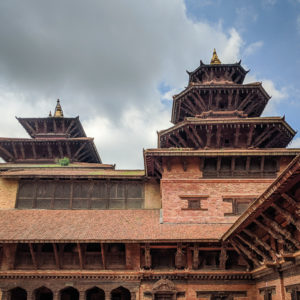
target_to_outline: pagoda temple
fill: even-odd
[[[58,99],[54,113],[45,118],[17,118],[31,138],[27,139],[0,138],[0,155],[6,162],[0,164],[0,280],[1,300],[140,300],[144,299],[165,300],[185,299],[236,300],[240,299],[295,300],[300,299],[300,149],[286,148],[296,133],[282,117],[260,117],[270,98],[260,82],[243,84],[248,72],[238,63],[222,64],[214,49],[211,62],[205,65],[201,60],[199,67],[189,73],[188,86],[173,99],[172,120],[174,127],[158,132],[158,148],[143,150],[145,170],[117,170],[114,165],[102,163],[92,139],[87,137],[78,118],[66,118]]]

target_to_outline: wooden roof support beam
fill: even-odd
[[[51,159],[53,157],[52,153],[52,149],[50,144],[48,141],[47,146],[48,154]]]
[[[270,245],[265,242],[257,237],[256,235],[252,233],[248,230],[247,229],[243,229],[243,233],[244,232],[250,237],[254,240],[251,241],[254,242],[255,245],[259,246],[259,245],[263,247],[266,251],[270,253],[270,255],[274,261],[277,259],[276,252],[272,249]]]
[[[154,161],[155,167],[162,175],[163,172],[163,168],[161,164],[162,163],[159,163],[156,159]]]
[[[204,143],[199,134],[198,134],[195,126],[191,126],[190,129],[191,127],[192,132],[196,139],[198,143],[199,147],[204,147]]]
[[[267,233],[268,233],[274,238],[278,240],[282,240],[283,242],[283,240],[282,236],[272,230],[269,227],[257,220],[254,220],[253,222],[260,227]]]
[[[25,159],[25,152],[23,143],[21,141],[20,146],[22,159]]]
[[[198,108],[203,111],[206,110],[206,106],[204,101],[199,92],[197,94],[198,97],[197,97],[192,93],[191,92],[190,97],[194,100],[195,104]]]
[[[32,143],[32,150],[34,159],[37,159],[36,146],[36,144],[34,143]]]
[[[174,139],[171,135],[169,135],[165,138],[167,138],[169,145],[171,141],[173,145],[175,147],[180,147],[179,142]]]
[[[294,238],[292,236],[290,232],[282,227],[275,221],[274,221],[269,217],[263,213],[261,213],[261,215],[274,230],[290,241],[298,248],[296,249],[300,249],[300,242],[299,242]]]
[[[300,208],[300,202],[298,202],[293,198],[289,195],[285,193],[282,193],[281,196],[283,198],[292,205],[298,209]],[[300,214],[298,213],[297,213],[298,215]]]
[[[29,247],[30,251],[33,264],[35,269],[38,269],[38,265],[35,252],[34,251],[32,243],[29,243]]]
[[[195,115],[198,113],[196,112],[197,110],[195,106],[196,105],[193,105],[191,101],[187,96],[185,99],[185,103],[193,113],[193,115]]]
[[[219,148],[220,148],[221,136],[222,129],[222,125],[220,124],[218,125],[217,125],[216,140],[216,147]]]
[[[275,127],[270,130],[266,130],[266,127],[265,130],[254,140],[253,145],[255,147],[259,147],[259,145],[261,145],[266,139],[270,138],[272,134],[276,131],[277,131],[277,128]]]
[[[252,95],[250,91],[249,93],[245,98],[240,104],[237,109],[238,110],[243,110],[244,106],[246,105],[248,101],[251,97]]]
[[[262,251],[252,243],[248,241],[240,235],[237,235],[238,238],[251,249],[252,249],[260,256],[266,261],[270,260],[269,259],[265,254],[263,251]]]
[[[6,155],[13,160],[15,159],[11,153],[4,148],[5,147],[0,146],[0,151],[1,151]],[[16,158],[17,160],[17,157]]]
[[[193,264],[193,269],[198,269],[199,265],[199,244],[197,243],[195,243],[193,249],[193,259],[192,266]]]
[[[239,92],[241,91],[237,90],[236,91],[234,102],[236,103],[234,103],[234,107],[238,107],[239,97],[240,99],[239,94]]]
[[[212,108],[212,104],[213,94],[211,90],[209,90],[208,103],[208,109],[211,110]]]
[[[282,141],[284,137],[283,136],[282,132],[278,131],[277,131],[276,135],[274,136],[276,137],[274,137],[267,142],[264,147],[267,148],[272,148],[274,144],[275,145],[277,144],[278,146],[278,141]]]
[[[69,132],[74,124],[75,122],[76,121],[72,120],[69,125],[66,131],[66,133],[70,133]]]
[[[226,268],[226,262],[228,258],[227,251],[227,250],[223,245],[221,248],[219,259],[219,268],[223,270],[227,269]]]
[[[15,142],[10,143],[12,144],[13,152],[16,159],[18,157],[17,152],[16,146]]]
[[[145,262],[145,266],[143,266],[147,269],[150,269],[152,264],[152,261],[150,249],[150,244],[148,243],[146,243],[145,246],[144,258]]]
[[[189,130],[189,127],[185,127],[184,129],[187,137],[190,138],[193,142],[195,146],[195,148],[199,148],[199,145],[196,139],[195,138],[194,134]]]
[[[77,243],[77,247],[78,251],[79,261],[80,269],[84,269],[84,263],[82,250],[81,245],[80,243]]]
[[[271,206],[273,206],[277,212],[281,214],[286,220],[288,222],[293,224],[297,229],[300,233],[300,220],[296,220],[293,216],[288,210],[284,209],[275,203],[272,203]]]
[[[242,257],[243,257],[247,265],[249,271],[251,269],[251,265],[249,263],[249,259],[245,254],[244,252],[240,250],[237,244],[232,240],[230,240],[230,243],[237,253]]]
[[[86,157],[86,155],[90,153],[90,149],[86,149],[86,150],[82,152],[78,155],[77,155],[76,159],[81,160],[85,157]]]
[[[238,147],[238,145],[240,134],[240,126],[238,125],[236,125],[236,130],[234,136],[234,147]]]
[[[59,141],[58,143],[58,147],[59,153],[62,159],[64,156],[64,155],[61,143]]]
[[[209,148],[211,143],[212,133],[212,126],[208,126],[210,127],[207,129],[207,140],[206,145],[205,147]]]
[[[259,261],[256,256],[255,257],[251,251],[250,251],[244,246],[239,242],[238,243],[237,239],[234,239],[234,241],[238,247],[243,253],[245,253],[248,258],[253,261],[256,266],[259,266],[263,263]]]
[[[73,157],[75,158],[73,159],[76,159],[78,155],[81,151],[82,149],[83,151],[83,149],[86,145],[86,143],[82,143],[82,144],[75,153]]]
[[[65,144],[66,146],[68,158],[69,156],[70,160],[72,156],[70,146],[68,142],[66,142]]]
[[[52,243],[54,253],[55,261],[57,269],[61,269],[61,266],[60,259],[57,247],[57,244],[56,243]]]
[[[183,146],[185,147],[189,147],[188,146],[186,142],[181,136],[179,131],[178,130],[175,134],[175,135]]]
[[[31,125],[30,125],[28,121],[24,121],[24,124],[22,121],[22,125],[24,125],[33,135],[36,131],[36,129],[35,131]]]
[[[102,264],[104,269],[106,269],[106,256],[105,245],[102,243],[100,243],[101,249],[101,258]]]
[[[247,143],[247,147],[248,147],[252,144],[252,140],[255,127],[254,128],[254,124],[251,124],[250,129],[248,134]]]
[[[181,110],[186,111],[184,112],[191,116],[193,116],[193,114],[190,110],[190,109],[182,105],[184,103],[180,103],[180,109],[183,109]]]

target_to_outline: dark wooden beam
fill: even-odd
[[[238,147],[239,138],[240,134],[240,126],[238,125],[236,125],[236,129],[234,139],[234,146],[237,147]]]
[[[263,132],[254,140],[253,145],[255,147],[259,147],[259,145],[261,145],[266,139],[270,138],[272,134],[276,131],[277,131],[277,128],[273,128],[270,130],[267,128],[265,128]]]
[[[247,147],[248,147],[252,144],[252,140],[255,127],[253,124],[250,126],[250,128],[247,139]]]
[[[86,143],[82,143],[81,145],[75,153],[73,157],[75,159],[76,159],[78,155],[81,151],[82,149],[83,151],[83,149],[86,145]]]
[[[290,204],[298,209],[300,208],[300,202],[297,202],[294,198],[289,195],[285,193],[282,193],[281,196],[283,198]]]
[[[174,139],[171,135],[167,135],[169,136],[167,137],[169,141],[171,141],[175,147],[181,147],[180,143]]]
[[[80,243],[77,243],[77,247],[78,251],[79,261],[80,269],[84,269],[84,264],[82,250]]]
[[[219,148],[220,148],[221,137],[222,125],[220,124],[217,125],[216,140],[216,147]]]
[[[275,221],[274,221],[269,217],[266,214],[262,213],[261,214],[261,215],[264,219],[274,230],[280,234],[285,238],[292,242],[297,248],[298,249],[300,249],[300,242],[299,242],[294,238],[293,237],[291,233],[287,230],[282,227]]]
[[[237,109],[238,110],[243,110],[244,106],[246,105],[248,101],[251,97],[252,95],[250,91],[247,96],[246,96],[244,100],[242,100],[242,101],[239,105]]]
[[[71,159],[72,156],[70,146],[68,142],[65,143],[66,146],[68,157]]]
[[[12,154],[4,148],[5,147],[0,146],[0,151],[1,151],[6,155],[13,160],[14,160],[14,158]],[[17,157],[16,158],[17,160]]]
[[[32,150],[34,159],[38,158],[37,157],[36,148],[36,144],[34,143],[32,143]]]
[[[195,126],[191,126],[190,129],[191,127],[192,132],[196,139],[198,143],[199,147],[202,147],[200,148],[204,147],[204,143],[199,134],[198,134]]]
[[[178,130],[175,134],[175,135],[183,146],[185,147],[189,147],[188,146],[186,142],[181,136],[179,131]]]
[[[269,259],[265,254],[263,251],[262,251],[251,242],[247,241],[248,240],[244,238],[240,235],[237,235],[238,238],[252,250],[253,250],[266,261],[270,260]]]
[[[61,268],[60,259],[57,247],[58,246],[54,243],[52,243],[54,253],[55,261],[57,269],[60,269]]]
[[[25,157],[25,151],[23,143],[21,141],[20,146],[20,147],[22,159],[25,159],[26,155]]]
[[[198,243],[196,243],[194,244],[193,253],[193,269],[198,269],[199,265],[199,247]]]
[[[15,142],[10,143],[12,144],[13,152],[16,159],[17,159],[18,156]]]
[[[102,242],[100,245],[101,245],[101,256],[103,268],[106,269],[106,259],[105,246]]]
[[[66,131],[66,133],[69,133],[70,130],[75,122],[76,121],[72,120],[69,125]]]
[[[58,147],[59,153],[62,159],[64,156],[64,155],[61,143],[59,141],[58,143]]]
[[[53,157],[52,150],[50,143],[48,141],[47,146],[48,154],[51,159]]]
[[[243,257],[245,262],[246,262],[248,269],[249,270],[251,269],[251,265],[249,263],[249,259],[245,254],[244,252],[243,252],[239,249],[237,244],[232,240],[230,240],[230,243],[237,253],[242,257]]]
[[[212,126],[209,126],[208,130],[207,128],[207,138],[206,147],[209,148],[210,146],[212,134]]]
[[[186,127],[184,128],[187,138],[190,138],[194,144],[194,147],[197,148],[199,147],[197,140],[196,140],[194,135],[189,129],[189,127]]]
[[[260,227],[267,233],[268,233],[274,238],[278,240],[283,240],[282,236],[277,233],[266,225],[257,220],[253,220],[254,223]]]
[[[247,229],[243,229],[243,233],[244,231],[248,236],[252,238],[252,242],[254,242],[254,244],[258,246],[259,245],[263,247],[266,251],[270,253],[270,257],[271,256],[273,260],[276,260],[276,253],[271,247],[271,246],[261,239],[259,238],[254,234],[248,230]]]
[[[256,256],[244,246],[235,238],[234,241],[235,243],[238,247],[248,258],[249,259],[252,261],[253,261],[256,266],[260,266],[262,264]]]
[[[36,270],[37,268],[38,270],[38,265],[35,253],[33,247],[32,243],[29,243],[29,247],[30,251],[33,264]]]
[[[296,220],[291,213],[287,210],[281,207],[275,203],[272,203],[271,206],[273,206],[277,212],[283,216],[283,218],[285,218],[287,222],[292,223],[297,229],[300,233],[300,220]]]

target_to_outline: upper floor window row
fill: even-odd
[[[144,204],[144,183],[141,181],[126,181],[104,180],[29,180],[21,180],[19,186],[16,205],[17,208],[26,209],[107,209],[136,209],[143,208]]]

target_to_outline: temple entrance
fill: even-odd
[[[111,292],[111,300],[129,300],[131,299],[131,295],[128,289],[127,289],[123,287],[119,287],[115,289]]]
[[[105,300],[105,295],[104,291],[96,287],[93,288],[88,290],[87,289],[86,296],[86,300]]]
[[[45,287],[42,287],[36,290],[35,291],[35,300],[53,300],[53,294],[51,290]]]
[[[23,289],[18,287],[13,289],[12,289],[9,294],[9,299],[12,300],[27,300],[27,292]]]
[[[79,300],[79,293],[75,288],[69,287],[67,288],[66,288],[62,290],[61,289],[60,296],[60,300]]]

